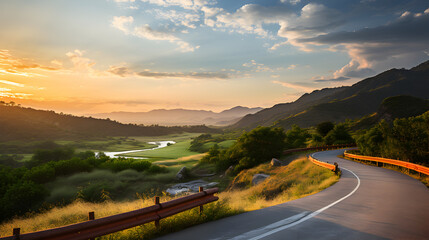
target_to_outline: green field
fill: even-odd
[[[151,161],[158,161],[162,160],[175,159],[189,156],[199,154],[198,152],[193,152],[188,150],[188,149],[190,145],[191,139],[187,139],[189,140],[182,141],[172,145],[162,148],[154,150],[148,151],[140,152],[125,154],[122,156],[133,157],[144,157]]]
[[[237,140],[226,140],[219,143],[213,142],[211,142],[205,143],[202,148],[205,151],[209,151],[209,149],[213,147],[216,143],[219,147],[219,148],[226,149],[232,146],[236,141]]]

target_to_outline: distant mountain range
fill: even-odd
[[[124,123],[131,123],[149,125],[156,124],[165,126],[190,125],[208,125],[223,126],[232,124],[239,120],[246,115],[255,113],[263,109],[258,107],[252,108],[239,106],[217,113],[212,111],[198,110],[176,109],[168,110],[162,109],[154,110],[147,112],[117,112],[93,114],[89,114],[86,116],[91,116],[97,118],[107,118]]]
[[[385,98],[401,95],[406,95],[425,99],[429,99],[429,61],[427,61],[411,69],[391,69],[375,76],[363,80],[351,86],[336,88],[328,88],[314,91],[309,94],[305,94],[294,102],[290,103],[278,104],[272,107],[244,117],[236,123],[228,127],[230,129],[251,129],[259,125],[264,126],[280,126],[287,129],[296,124],[301,127],[309,127],[325,121],[339,122],[349,119],[359,119],[366,115],[376,112]]]

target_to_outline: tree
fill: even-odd
[[[324,137],[333,129],[335,125],[332,122],[329,121],[320,123],[316,126],[316,130],[319,135],[323,137]]]
[[[292,128],[286,132],[285,141],[286,149],[301,148],[306,147],[306,142],[310,135],[306,129],[303,129],[296,125],[292,125]]]
[[[216,166],[218,170],[224,170],[232,165],[236,165],[234,172],[238,172],[244,169],[250,168],[264,162],[268,161],[273,157],[279,157],[284,149],[285,134],[282,128],[258,127],[240,136],[235,144],[225,151],[223,151],[219,154],[219,158]]]
[[[338,124],[325,136],[324,140],[325,144],[329,145],[336,144],[345,144],[352,143],[355,141],[354,140],[351,136],[346,127],[345,124]]]

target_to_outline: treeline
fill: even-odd
[[[325,122],[318,125],[315,132],[312,135],[308,129],[304,129],[295,125],[289,130],[285,132],[283,128],[278,127],[274,128],[268,127],[258,127],[250,131],[243,134],[239,137],[234,145],[227,149],[221,149],[216,145],[213,146],[205,157],[201,161],[215,164],[217,171],[224,171],[232,166],[232,174],[238,174],[241,170],[251,168],[260,164],[268,161],[272,158],[281,156],[284,150],[312,146],[354,143],[354,139],[351,136],[345,124],[341,124],[335,125],[330,122]],[[208,136],[200,136],[202,142]]]
[[[390,123],[383,121],[361,134],[357,138],[357,144],[362,155],[367,155],[395,159],[417,163],[429,166],[429,111],[421,115],[414,117],[397,119]]]
[[[133,169],[140,172],[144,172],[148,174],[163,173],[167,172],[166,168],[151,164],[149,161],[143,160],[120,158],[110,158],[101,153],[97,155],[91,151],[76,153],[73,149],[67,148],[57,148],[52,150],[37,150],[30,161],[23,167],[15,168],[0,164],[0,222],[17,215],[21,215],[30,211],[38,211],[42,206],[50,193],[45,184],[53,181],[57,178],[83,172],[90,172],[96,169],[105,169],[114,172],[119,172],[128,169]],[[83,189],[76,198],[82,199],[86,201],[100,201],[104,200],[103,194],[99,192],[93,192],[99,189],[88,189]],[[64,201],[70,201],[74,199],[64,199]]]
[[[80,117],[67,114],[59,114],[52,111],[37,110],[30,108],[26,108],[12,104],[0,103],[0,112],[2,117],[0,119],[0,141],[23,140],[63,139],[76,139],[96,137],[115,136],[156,136],[186,132],[217,132],[219,131],[203,125],[195,126],[176,126],[170,127],[154,125],[148,126],[132,124],[124,124],[108,119],[97,119],[90,117]]]

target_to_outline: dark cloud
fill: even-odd
[[[372,28],[366,28],[351,32],[341,31],[343,32],[335,32],[306,39],[300,39],[299,41],[303,43],[312,42],[327,44],[352,43],[392,43],[390,44],[399,43],[426,43],[426,47],[429,40],[429,14],[422,14],[419,16],[409,13],[403,13],[406,15],[393,22],[385,25]]]

